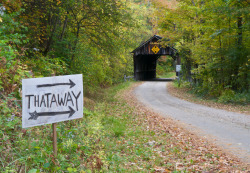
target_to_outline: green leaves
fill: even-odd
[[[205,1],[198,0],[196,1],[181,1],[175,9],[165,9],[166,12],[163,18],[159,20],[163,35],[170,36],[181,56],[183,67],[183,77],[189,80],[193,77],[193,83],[202,91],[207,89],[207,95],[213,95],[220,96],[225,86],[230,86],[232,90],[243,92],[244,90],[247,91],[249,87],[245,82],[248,81],[249,75],[244,69],[246,63],[248,58],[246,53],[249,43],[247,35],[249,35],[249,18],[246,12],[249,8],[245,1],[231,0],[223,1],[225,0]],[[175,22],[175,26],[171,25]],[[190,72],[194,72],[193,76]]]

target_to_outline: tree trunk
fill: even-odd
[[[57,24],[59,20],[58,14],[55,20],[54,26],[48,41],[47,42],[46,48],[43,53],[44,56],[48,55],[47,54],[50,50],[50,49],[53,39],[57,26]]]
[[[68,16],[69,12],[67,10],[67,13],[66,18],[65,18],[62,32],[60,36],[60,40],[62,41],[64,33],[65,33],[65,30],[67,26]]]
[[[238,45],[239,47],[242,46],[242,17],[238,17],[237,20],[238,34]]]
[[[242,17],[238,17],[237,20],[238,37],[237,46],[238,46],[238,50],[240,53],[242,46]],[[235,77],[237,77],[239,72],[239,65],[240,57],[237,57],[237,61],[235,63],[234,69],[234,73]],[[238,88],[238,83],[234,83],[233,88],[235,90],[239,89]]]
[[[74,53],[73,53],[71,58],[71,62],[73,62],[75,55],[75,54],[74,50],[75,52],[79,38],[80,28],[80,22],[77,22],[77,26],[76,39],[74,43],[73,50],[72,50]]]

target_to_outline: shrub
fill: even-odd
[[[218,102],[223,103],[231,103],[246,104],[250,103],[250,94],[249,92],[237,93],[232,90],[228,89],[221,93],[223,94],[218,98]]]
[[[228,89],[223,92],[222,93],[220,97],[218,98],[218,102],[223,103],[233,102],[235,93],[233,90],[229,89]]]
[[[35,76],[41,76],[41,77],[45,76],[45,77],[53,75],[62,75],[66,74],[69,70],[65,62],[59,58],[52,58],[44,57],[40,55],[38,55],[38,57],[31,59],[26,59],[28,60],[24,62],[29,66],[30,70],[31,69]]]

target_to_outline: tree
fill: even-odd
[[[247,1],[229,0],[211,0],[207,1],[199,0],[185,0],[183,1],[178,1],[176,8],[168,8],[158,4],[160,9],[165,12],[159,17],[159,25],[161,28],[162,34],[170,37],[171,41],[177,48],[179,50],[183,60],[184,71],[184,76],[189,76],[190,70],[192,71],[196,80],[200,92],[206,92],[212,95],[219,96],[225,88],[239,91],[248,90],[249,74],[246,69],[249,68],[247,64],[249,51],[246,46],[250,45],[246,35],[249,35],[249,18],[247,14],[249,9],[249,4]]]

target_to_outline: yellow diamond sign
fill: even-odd
[[[160,49],[156,46],[155,45],[152,49],[152,50],[156,55],[158,53]]]

